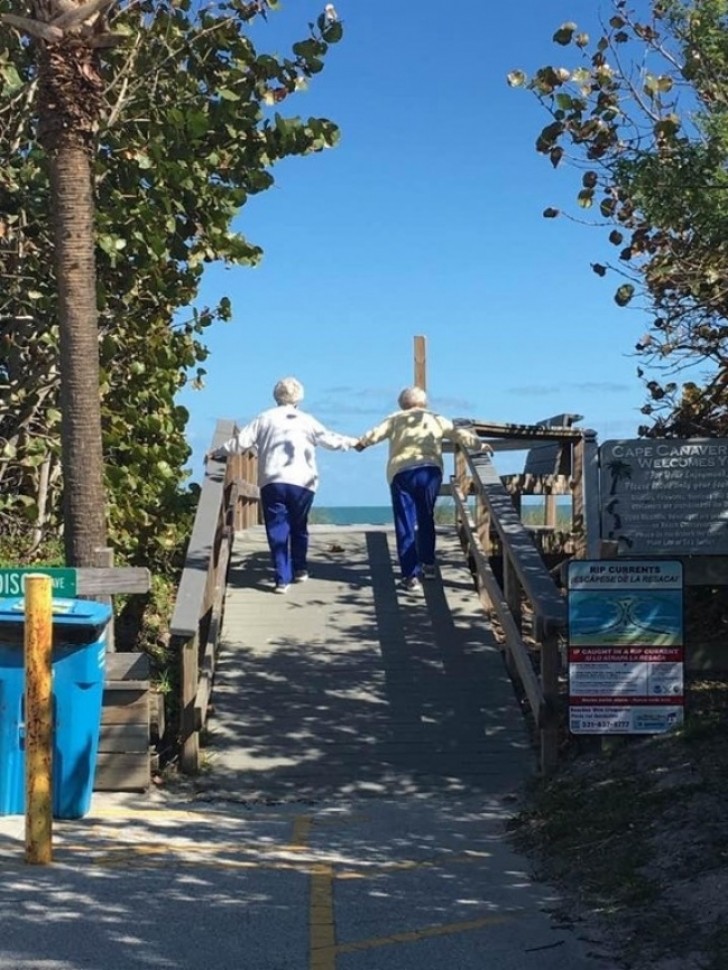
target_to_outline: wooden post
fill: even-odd
[[[25,751],[26,811],[25,838],[25,860],[31,864],[49,864],[52,860],[52,590],[52,579],[49,575],[27,574],[24,591],[25,605],[24,648],[25,678],[25,722],[26,728]]]
[[[110,606],[112,613],[106,636],[106,652],[111,653],[116,652],[114,622],[113,597],[109,595],[98,595],[95,599]],[[113,568],[114,562],[114,554],[111,548],[105,547],[103,548],[98,548],[94,550],[94,565],[98,568]]]
[[[559,714],[558,710],[560,657],[557,637],[553,634],[548,634],[543,639],[540,645],[541,663],[541,683],[547,709],[547,722],[541,726],[541,769],[544,776],[548,776],[553,772],[558,762],[559,744]]]
[[[522,594],[521,586],[516,572],[514,568],[510,557],[508,548],[504,545],[502,550],[503,578],[503,583],[504,597],[520,634],[522,631],[522,604],[521,600]]]
[[[426,368],[426,338],[423,336],[414,336],[414,384],[423,390],[427,391]]]
[[[598,450],[595,431],[585,430],[580,440],[575,443],[573,451],[572,486],[572,515],[576,558],[599,558],[599,490]]]
[[[194,707],[199,681],[199,640],[196,635],[181,645],[181,701],[180,722],[181,742],[180,765],[182,771],[189,774],[197,772],[199,768],[199,734],[196,728]]]

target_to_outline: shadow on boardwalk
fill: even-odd
[[[238,537],[231,566],[212,718],[204,752],[206,764],[199,787],[234,792],[242,799],[260,798],[316,800],[330,796],[455,793],[496,795],[513,790],[534,771],[535,763],[518,703],[455,538],[447,532],[437,540],[441,576],[416,596],[398,590],[393,537],[385,528],[312,528],[309,583],[292,586],[287,597],[272,595],[268,554],[262,529]]]

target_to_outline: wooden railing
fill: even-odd
[[[476,575],[483,606],[494,611],[504,636],[505,659],[510,672],[520,681],[539,732],[542,772],[549,773],[557,762],[560,729],[559,712],[560,645],[566,630],[566,602],[542,556],[544,534],[556,528],[553,514],[540,531],[524,525],[519,514],[521,494],[570,495],[572,500],[571,555],[597,559],[599,540],[596,477],[596,438],[593,432],[567,427],[518,426],[476,422],[471,426],[498,451],[526,450],[550,443],[559,446],[559,456],[552,473],[500,476],[488,457],[455,448],[455,473],[448,489],[456,504],[461,541]],[[198,771],[200,760],[200,733],[204,728],[215,669],[228,566],[234,533],[260,522],[256,457],[247,455],[208,461],[171,624],[171,635],[180,657],[179,716],[180,766],[186,772]],[[215,448],[235,433],[233,422],[218,422],[211,448]],[[503,581],[499,583],[490,564],[495,544],[502,555]],[[524,639],[524,606],[529,619],[528,632],[534,645],[529,650]]]
[[[578,557],[592,556],[598,543],[597,496],[594,487],[596,440],[593,432],[570,428],[544,428],[475,423],[474,429],[498,450],[524,450],[545,442],[555,442],[563,449],[564,457],[551,475],[511,476],[499,476],[489,457],[457,448],[451,493],[456,505],[461,540],[476,575],[483,606],[493,610],[503,633],[505,658],[509,671],[520,681],[539,733],[541,770],[545,775],[554,769],[558,756],[560,723],[559,684],[561,661],[560,644],[566,632],[566,603],[535,542],[534,531],[521,522],[518,500],[521,494],[570,494],[572,498],[572,554]],[[491,551],[496,541],[502,555],[503,579],[499,584],[491,566]],[[535,646],[529,651],[524,641],[524,606],[530,615],[530,634]],[[538,655],[538,673],[531,656],[535,649]],[[474,495],[475,507],[472,512],[469,497]]]
[[[200,760],[200,732],[204,729],[216,663],[218,642],[221,625],[227,572],[234,533],[259,522],[259,498],[257,484],[257,458],[247,454],[222,461],[210,460],[207,464],[171,623],[172,645],[178,650],[180,677],[179,693],[180,699],[179,723],[180,767],[184,772],[198,771]],[[235,433],[234,422],[218,421],[210,449],[218,447]]]

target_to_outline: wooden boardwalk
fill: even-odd
[[[211,718],[204,742],[200,787],[243,800],[269,799],[315,801],[333,797],[447,794],[496,796],[514,790],[536,771],[536,760],[514,692],[453,531],[444,529],[437,540],[441,577],[415,595],[399,591],[393,531],[377,526],[336,527],[314,526],[311,531],[310,581],[292,586],[286,596],[273,595],[268,552],[261,526],[237,535],[231,561]]]

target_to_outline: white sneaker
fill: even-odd
[[[422,585],[418,576],[411,576],[400,581],[399,588],[408,592],[417,592],[422,589]]]
[[[289,585],[287,584],[276,584],[274,589],[274,593],[281,595],[288,593]]]
[[[293,579],[294,583],[301,583],[306,582],[309,578],[309,574],[307,570],[301,570],[294,573]]]

